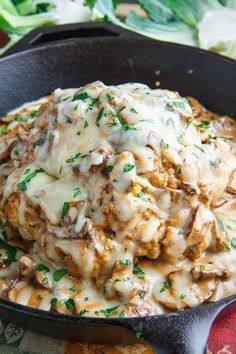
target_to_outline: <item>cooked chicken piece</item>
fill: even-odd
[[[166,230],[165,238],[163,240],[161,244],[162,244],[162,254],[165,260],[166,260],[172,263],[176,263],[179,259],[183,258],[183,253],[186,248],[186,240],[185,238],[182,230],[169,226],[168,226]]]
[[[35,268],[32,255],[30,253],[19,258],[18,262],[18,266],[19,272],[21,276],[27,276],[31,274],[34,270]]]
[[[44,234],[46,227],[45,223],[39,216],[40,211],[38,207],[35,207],[27,198],[26,200],[24,196],[21,192],[17,192],[8,198],[7,204],[3,208],[6,217],[9,223],[14,227],[19,230],[22,237],[27,240],[35,240],[38,236]]]
[[[236,170],[234,170],[231,175],[229,179],[229,183],[227,187],[227,190],[229,193],[236,194]]]
[[[193,280],[205,280],[212,279],[221,278],[225,279],[230,277],[231,273],[227,268],[223,267],[219,267],[215,265],[211,264],[199,264],[201,265],[196,265],[192,268],[191,273]]]
[[[0,295],[2,296],[6,296],[7,292],[10,288],[12,285],[12,280],[7,276],[1,276],[0,279]]]
[[[130,316],[139,316],[143,317],[146,316],[157,315],[159,314],[157,308],[152,304],[146,302],[140,305],[130,304],[128,307],[128,311],[127,315]]]
[[[34,272],[34,276],[35,280],[37,286],[47,289],[52,289],[52,283],[51,279],[48,275],[47,272],[40,270],[36,269]]]
[[[211,230],[214,219],[214,216],[212,212],[201,203],[197,209],[196,214],[194,218],[193,225],[190,233],[187,237],[187,247],[184,253],[188,258],[192,259],[196,259],[200,257],[205,250],[209,247],[211,240]]]

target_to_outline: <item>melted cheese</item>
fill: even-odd
[[[3,152],[12,137],[17,140],[17,154],[12,151],[9,163],[14,163],[14,168],[4,179],[2,212],[12,228],[18,228],[23,239],[33,240],[33,247],[29,249],[30,258],[19,260],[20,264],[28,261],[32,266],[27,276],[24,272],[8,297],[13,301],[48,310],[52,307],[59,312],[88,314],[92,316],[111,315],[129,316],[151,314],[182,309],[198,305],[211,298],[217,299],[231,293],[235,283],[236,258],[235,219],[235,193],[233,185],[236,163],[233,141],[226,142],[214,119],[206,124],[206,111],[200,107],[201,114],[195,117],[189,102],[177,93],[166,90],[152,90],[143,84],[126,84],[118,86],[107,86],[99,81],[77,89],[56,90],[52,97],[10,113],[9,120],[17,113],[23,119],[9,123],[11,132],[0,141],[0,147],[4,145]],[[55,281],[53,274],[59,268],[68,270],[61,281]],[[29,114],[42,102],[46,102],[40,109],[38,119]],[[197,282],[192,275],[193,268],[200,265],[201,271]],[[36,268],[42,263],[50,270],[43,274]],[[36,278],[42,293],[29,282],[32,277]],[[214,265],[214,270],[204,272],[209,264]],[[24,123],[24,113],[28,112],[29,121]],[[229,118],[231,131],[236,126]],[[115,307],[108,314],[104,308]]]

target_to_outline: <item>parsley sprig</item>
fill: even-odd
[[[40,168],[38,169],[37,169],[31,173],[27,176],[26,177],[24,180],[17,185],[18,186],[20,190],[25,191],[27,190],[27,183],[29,183],[32,179],[33,178],[39,173],[45,172],[44,171],[44,169]]]

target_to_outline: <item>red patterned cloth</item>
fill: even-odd
[[[207,354],[236,354],[236,310],[223,318],[217,318],[212,327],[209,338],[208,343],[207,350]],[[7,43],[7,37],[4,33],[0,31],[0,47]]]
[[[228,315],[222,318],[220,315],[215,321],[211,329],[211,330],[208,342],[208,349],[207,354],[236,354],[236,311],[231,310],[233,312],[226,314]]]

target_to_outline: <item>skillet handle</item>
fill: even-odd
[[[220,311],[230,304],[232,306],[228,306],[227,310],[234,311],[236,310],[236,303],[235,298],[230,297],[228,299],[205,306],[181,312],[180,313],[167,316],[149,317],[144,318],[136,330],[141,330],[143,339],[147,341],[152,347],[155,353],[160,354],[203,354],[205,353],[207,341],[212,324]],[[222,310],[222,314],[226,313]]]
[[[32,31],[24,37],[3,55],[7,55],[41,46],[49,45],[53,43],[59,44],[63,42],[74,41],[72,42],[85,41],[83,40],[89,41],[90,38],[96,38],[101,41],[112,38],[114,41],[118,38],[133,38],[142,37],[138,34],[133,32],[114,25],[108,22],[83,22],[85,23],[80,23],[64,25],[58,25],[45,27],[37,29]]]

